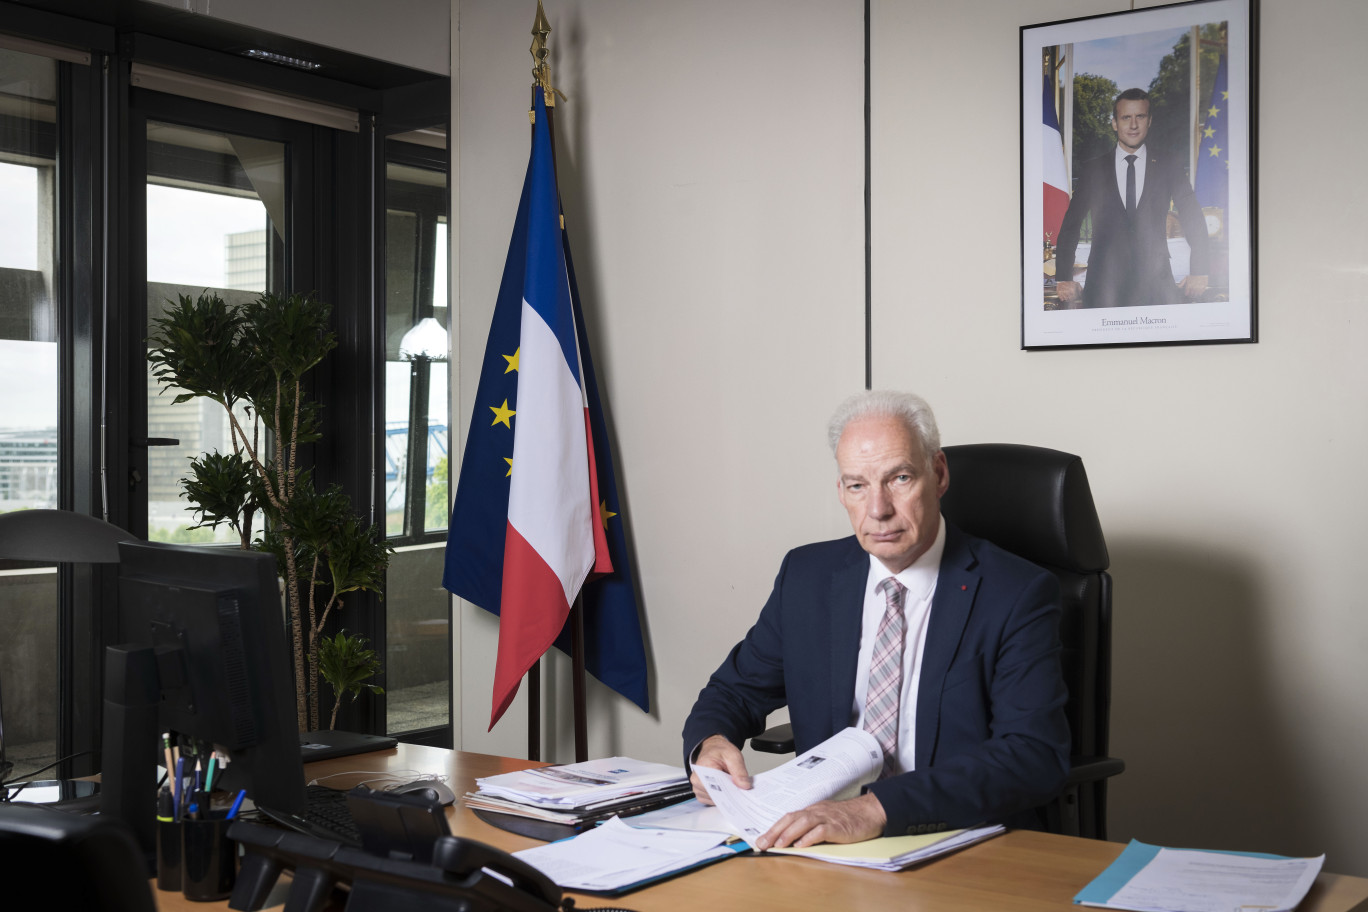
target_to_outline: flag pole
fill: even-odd
[[[567,620],[571,632],[573,712],[576,763],[588,760],[587,735],[587,715],[583,595],[579,593],[571,607]],[[537,88],[542,88],[551,142],[552,170],[556,173],[556,155],[554,121],[555,90],[551,84],[547,37],[552,29],[545,15],[542,0],[538,0],[536,17],[531,32],[533,39],[530,52],[534,60],[533,105]],[[540,760],[540,727],[541,723],[540,658],[528,671],[529,710],[528,715],[528,759]],[[557,202],[559,208],[559,183],[557,174]],[[560,221],[564,233],[564,217],[562,209]]]

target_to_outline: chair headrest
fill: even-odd
[[[0,558],[33,561],[91,563],[119,563],[118,542],[138,541],[137,537],[122,529],[94,517],[69,511],[50,509],[33,509],[7,513],[0,517]]]
[[[1100,572],[1109,567],[1109,557],[1084,468],[1080,457],[1050,449],[1016,444],[974,444],[944,447],[951,483],[941,503],[943,515],[962,529],[1032,561],[1082,573]]]

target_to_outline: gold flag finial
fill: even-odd
[[[555,106],[555,92],[551,84],[550,69],[548,58],[547,37],[552,29],[545,15],[542,0],[538,0],[536,18],[531,32],[533,36],[530,52],[534,59],[533,77],[534,85],[542,87],[546,106]]]

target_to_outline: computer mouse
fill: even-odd
[[[418,780],[389,790],[394,794],[403,795],[414,795],[432,801],[438,802],[444,806],[453,804],[455,800],[455,795],[445,784],[437,780]]]

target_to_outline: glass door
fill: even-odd
[[[214,294],[233,307],[254,299],[262,292],[285,292],[284,266],[289,226],[286,186],[287,145],[283,142],[147,119],[146,126],[146,332],[150,337],[157,319],[180,298]],[[148,539],[169,542],[236,542],[237,534],[225,524],[217,528],[197,527],[181,487],[190,460],[206,453],[232,453],[229,416],[219,404],[203,397],[176,403],[180,390],[162,388],[148,366],[146,378],[147,431],[146,491]],[[244,411],[238,415],[240,427],[251,428],[251,418]]]
[[[441,585],[448,520],[449,433],[448,380],[449,356],[447,274],[447,172],[445,151],[391,140],[387,143],[385,195],[385,361],[384,384],[385,530],[394,551],[388,572],[386,605],[387,731],[393,734],[423,732],[448,747],[451,741],[452,656],[449,597]]]

